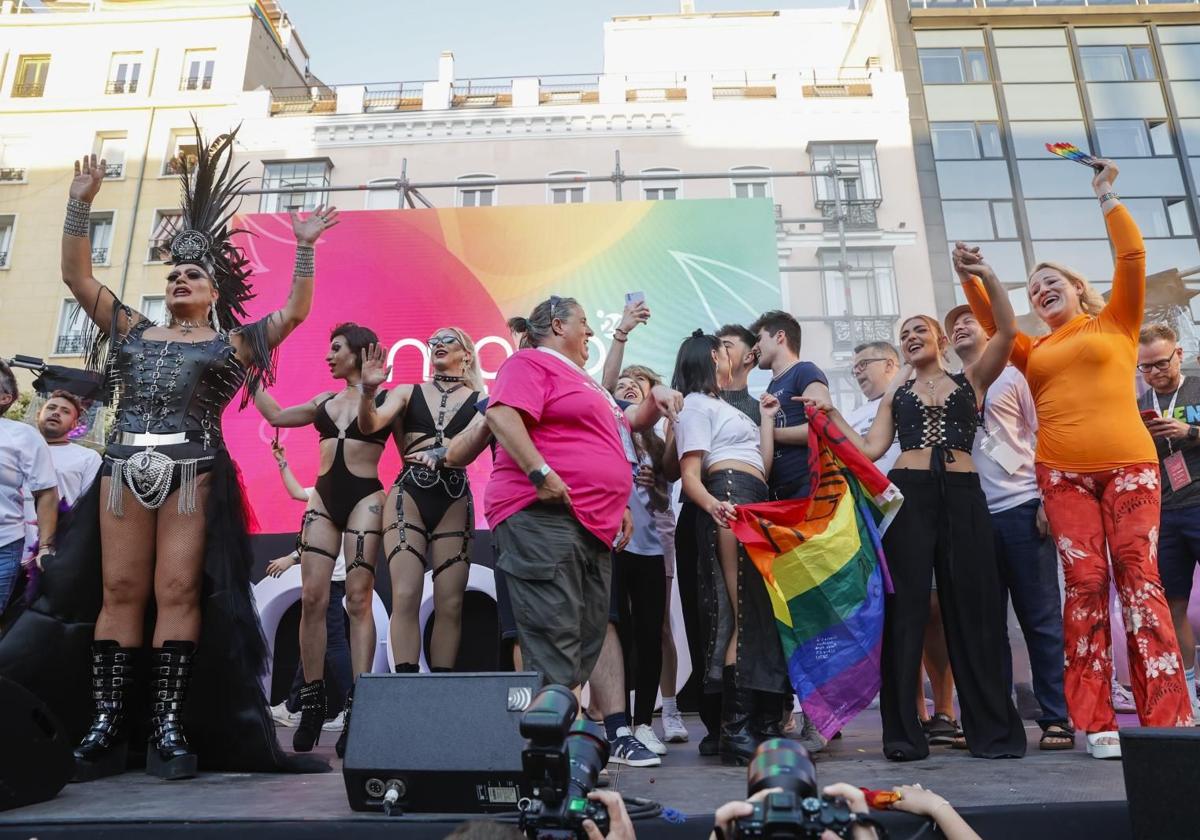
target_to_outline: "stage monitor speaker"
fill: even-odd
[[[74,768],[72,746],[56,718],[38,698],[19,684],[0,676],[0,790],[0,811],[53,799],[69,780]]]
[[[515,812],[518,800],[530,794],[522,769],[521,755],[525,743],[519,732],[520,716],[540,687],[537,673],[448,673],[444,674],[366,674],[357,679],[343,772],[350,807],[358,811],[383,811],[387,800],[398,812],[457,813],[488,813]]]
[[[1135,840],[1191,840],[1200,834],[1200,728],[1121,728],[1120,735],[1126,796]]]

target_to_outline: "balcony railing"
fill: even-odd
[[[179,90],[183,91],[196,90],[207,90],[211,89],[212,83],[212,76],[190,76],[186,75],[181,77]]]
[[[297,114],[336,113],[337,95],[333,89],[320,87],[284,87],[271,89],[271,115]]]
[[[968,8],[1057,7],[1102,6],[1126,6],[1157,5],[1165,3],[1198,4],[1200,0],[910,0],[910,8],[915,10],[930,9],[934,10]]]
[[[594,103],[599,103],[599,75],[572,76],[556,75],[539,79],[539,104],[552,105]]]
[[[16,98],[29,98],[42,97],[44,93],[44,83],[35,83],[31,84],[15,84],[11,95]]]
[[[122,177],[124,164],[119,162],[120,163],[107,163],[105,169],[105,178],[115,179]]]
[[[491,79],[482,79],[477,81],[468,80],[464,83],[455,84],[451,86],[451,108],[483,108],[512,106],[512,85],[510,80],[506,85]]]
[[[363,104],[363,112],[368,113],[421,110],[423,103],[423,82],[413,82],[386,86],[375,89],[368,88],[364,93]]]
[[[20,182],[25,180],[26,176],[26,169],[23,167],[0,167],[0,182]]]
[[[109,248],[107,247],[93,247],[91,259],[93,265],[103,265],[107,263],[108,259]]]
[[[138,86],[138,80],[129,81],[115,80],[106,82],[105,93],[110,95],[129,94],[136,93]]]
[[[869,317],[845,316],[830,318],[834,352],[848,352],[858,345],[875,341],[893,342],[894,326],[897,320],[895,316],[873,316]]]
[[[9,253],[6,249],[5,251],[0,251],[0,267],[7,267],[8,265]]]
[[[845,215],[845,224],[847,229],[857,230],[878,229],[877,210],[880,200],[845,200],[840,204]],[[837,204],[831,199],[817,201],[817,205],[823,217],[832,221],[837,221]]]
[[[82,331],[60,334],[56,340],[54,353],[57,355],[82,355],[85,345],[85,336]]]

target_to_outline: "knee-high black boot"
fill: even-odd
[[[309,752],[318,744],[327,709],[326,691],[323,678],[303,683],[299,691],[301,717],[293,737],[293,751],[298,752]]]
[[[351,717],[354,695],[354,686],[353,684],[346,698],[343,713],[343,728],[335,744],[335,753],[340,758],[344,758],[345,754]]]
[[[91,668],[95,714],[89,730],[74,752],[75,768],[72,781],[80,782],[122,773],[127,769],[129,725],[128,721],[130,696],[136,682],[135,667],[138,648],[122,648],[117,641],[97,640],[93,643]]]
[[[147,749],[147,772],[167,781],[195,777],[197,770],[197,756],[191,751],[182,728],[182,715],[196,648],[195,643],[188,641],[165,641],[162,648],[154,648],[151,652],[151,680],[152,712],[151,719],[152,733]]]
[[[783,732],[785,709],[792,696],[773,692],[754,691],[754,713],[751,720],[750,728],[754,735],[761,740],[785,737]]]
[[[718,692],[705,692],[700,694],[699,716],[706,729],[706,734],[699,743],[698,748],[699,754],[703,756],[716,756],[719,752],[719,744],[722,715],[722,694]]]
[[[759,742],[749,727],[754,711],[754,692],[736,685],[735,666],[728,665],[723,668],[722,718],[719,748],[722,764],[734,766],[745,766],[753,757]]]

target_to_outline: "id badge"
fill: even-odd
[[[1176,451],[1163,460],[1163,465],[1173,492],[1177,492],[1188,486],[1192,480],[1183,452]]]
[[[1015,475],[1023,465],[1020,455],[1010,446],[996,436],[990,434],[984,437],[980,447],[982,452],[1004,469],[1009,475]]]

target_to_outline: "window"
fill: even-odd
[[[1191,237],[1192,227],[1188,214],[1187,199],[1183,197],[1171,198],[1137,198],[1123,200],[1146,238]]]
[[[1149,46],[1138,45],[1134,46],[1115,45],[1113,46],[1087,46],[1079,48],[1083,75],[1086,81],[1122,81],[1151,80],[1157,78]]]
[[[85,334],[83,319],[79,304],[73,299],[63,300],[54,350],[54,355],[82,355],[84,350]]]
[[[123,134],[102,134],[97,136],[97,154],[99,159],[105,162],[105,178],[112,179],[118,179],[124,177],[124,172],[127,136]]]
[[[586,184],[548,184],[548,198],[550,203],[559,204],[582,203],[586,202],[588,189]],[[562,170],[549,173],[549,177],[586,176],[587,172],[575,170]]]
[[[148,295],[142,297],[140,311],[145,317],[153,323],[160,326],[166,326],[167,318],[167,312],[165,304],[165,297],[160,295]]]
[[[1164,44],[1161,49],[1168,77],[1177,80],[1191,80],[1200,79],[1200,43],[1182,43],[1178,44]]]
[[[835,144],[815,143],[809,146],[813,170],[823,170],[835,162],[840,172],[837,178],[840,198],[844,201],[878,203],[881,198],[875,143],[839,143]],[[818,204],[833,203],[834,195],[829,177],[813,178]]]
[[[216,49],[186,50],[183,65],[183,72],[180,84],[180,90],[211,90],[216,54]]]
[[[496,189],[492,186],[465,186],[458,188],[457,199],[457,205],[461,207],[475,207],[494,206],[496,202]],[[468,180],[494,178],[494,175],[487,173],[475,173],[461,176],[456,180],[463,181]]]
[[[1165,120],[1110,120],[1095,122],[1100,155],[1111,158],[1163,156],[1172,156],[1174,152],[1169,126]]]
[[[1094,199],[1051,199],[1047,200],[1026,200],[1025,205],[1031,237],[1035,239],[1054,240],[1104,239],[1106,235],[1105,225],[1100,214],[1094,212]],[[1100,246],[1107,256],[1108,248]]]
[[[43,97],[46,78],[50,61],[50,55],[25,55],[19,57],[12,92],[12,97]]]
[[[643,199],[648,200],[674,200],[679,198],[680,186],[678,181],[665,180],[643,181]],[[642,174],[666,175],[679,173],[678,169],[666,167],[658,167],[642,170]]]
[[[826,314],[830,316],[868,316],[895,315],[898,310],[896,295],[893,256],[891,249],[855,249],[847,252],[848,276],[844,278],[838,267],[840,256],[839,251],[823,250],[819,253],[825,297]]]
[[[105,92],[109,94],[131,94],[137,92],[141,70],[143,53],[137,52],[120,52],[112,54],[107,84]]]
[[[320,188],[329,186],[332,163],[327,159],[265,163],[262,184],[263,189],[314,187]],[[260,212],[272,213],[293,210],[312,210],[328,201],[328,194],[320,191],[267,194],[261,197]]]
[[[990,77],[985,53],[982,48],[969,47],[957,48],[919,49],[919,61],[924,84],[956,84],[989,81]]]
[[[10,264],[10,256],[13,234],[15,226],[15,216],[11,215],[0,215],[0,268],[8,268]]]
[[[27,144],[25,139],[0,137],[0,183],[22,183],[26,181],[27,167]]]
[[[180,174],[185,165],[189,172],[193,170],[198,161],[198,150],[195,129],[179,129],[172,132],[170,144],[165,158],[162,172],[163,176]]]
[[[93,265],[108,265],[110,261],[110,250],[113,228],[113,213],[109,212],[91,213],[89,228],[89,236],[91,244]]]
[[[965,159],[998,158],[1003,156],[998,125],[992,122],[934,122],[930,126],[935,159]]]
[[[756,166],[742,166],[731,169],[740,176],[731,180],[732,193],[734,198],[767,198],[771,196],[770,181],[764,176],[755,174],[769,171],[768,167]]]
[[[1003,200],[989,201],[983,200],[973,201],[943,201],[943,214],[946,230],[946,238],[951,241],[963,240],[969,242],[1017,239],[1016,226],[1012,202]]]
[[[401,209],[401,192],[396,189],[377,189],[366,191],[366,209],[370,210],[387,209]],[[395,179],[378,179],[368,182],[368,184],[386,183],[395,186]]]
[[[181,214],[178,209],[167,209],[156,211],[146,259],[149,262],[163,262],[168,258],[171,239],[177,233],[179,221]]]
[[[1200,119],[1183,119],[1179,121],[1180,127],[1184,140],[1184,144],[1189,155],[1200,155]]]

